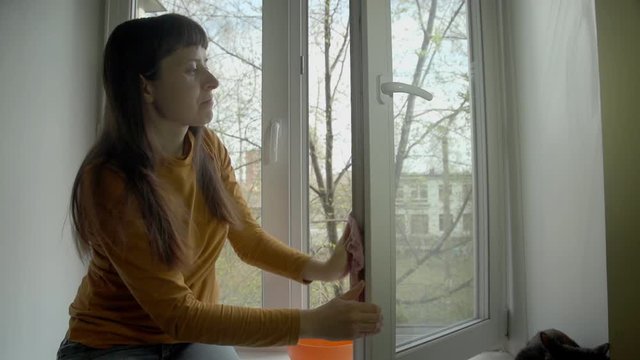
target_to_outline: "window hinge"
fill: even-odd
[[[304,56],[300,56],[300,74],[303,75],[305,74],[305,61]]]

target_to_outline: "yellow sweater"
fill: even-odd
[[[71,340],[100,349],[120,344],[148,344],[194,342],[228,345],[263,346],[294,344],[298,341],[300,311],[296,309],[258,309],[218,304],[218,291],[215,270],[215,264],[227,237],[238,256],[246,263],[302,283],[309,283],[301,278],[302,269],[310,257],[285,245],[262,230],[253,218],[240,190],[226,149],[218,137],[211,131],[206,131],[204,138],[213,150],[212,158],[219,159],[223,181],[238,203],[244,226],[243,230],[234,230],[210,214],[196,185],[194,169],[192,165],[193,146],[185,158],[170,159],[157,168],[156,175],[177,192],[191,218],[188,230],[188,243],[193,249],[193,261],[189,268],[181,270],[170,270],[153,258],[141,215],[137,212],[126,216],[126,244],[123,249],[111,246],[106,242],[93,244],[91,261],[74,300],[69,308],[70,317],[68,335]],[[125,191],[124,178],[113,170],[103,175],[105,198],[115,199]],[[115,204],[107,204],[106,209],[113,214],[122,210]],[[189,131],[188,140],[193,142],[193,137]],[[242,284],[227,284],[227,286],[245,286]]]

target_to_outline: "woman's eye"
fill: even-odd
[[[191,75],[195,75],[197,73],[201,70],[204,70],[209,71],[209,67],[205,64],[201,66],[191,67],[187,69],[187,73]]]

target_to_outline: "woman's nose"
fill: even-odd
[[[211,90],[216,89],[219,85],[218,79],[213,75],[214,74],[209,73],[210,76],[205,85],[206,90]]]

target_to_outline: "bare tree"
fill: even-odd
[[[323,0],[309,2],[309,47],[316,47],[322,55],[322,69],[318,69],[321,80],[318,84],[318,98],[311,102],[309,111],[310,121],[309,146],[310,174],[310,212],[312,219],[312,227],[323,226],[325,229],[326,239],[316,238],[311,241],[310,250],[312,254],[329,254],[338,241],[338,224],[345,221],[346,213],[350,205],[350,196],[341,196],[340,191],[344,192],[344,183],[350,178],[351,158],[343,164],[336,164],[334,153],[336,144],[334,124],[336,120],[335,107],[337,101],[349,99],[342,89],[347,85],[344,81],[345,67],[349,66],[347,59],[350,41],[348,15],[348,1],[340,0]],[[316,284],[311,287],[320,291],[312,291],[313,302],[317,303],[321,300],[327,300],[342,292],[343,283]],[[309,79],[311,84],[315,79]]]
[[[350,172],[351,160],[337,171],[334,162],[334,155],[333,105],[336,98],[336,90],[340,88],[342,71],[345,64],[349,41],[348,23],[343,32],[336,33],[336,14],[339,10],[340,1],[322,0],[321,5],[322,10],[312,14],[316,23],[323,24],[322,31],[314,35],[321,37],[324,59],[324,109],[319,109],[324,123],[324,137],[320,138],[317,132],[312,132],[309,137],[309,154],[311,167],[310,171],[315,184],[311,184],[310,189],[317,197],[323,217],[320,221],[324,223],[326,228],[326,243],[313,248],[315,252],[333,249],[338,239],[337,226],[344,218],[345,214],[337,214],[336,192],[339,188],[340,182]],[[435,110],[443,116],[431,124],[424,124],[424,120],[418,119],[422,114],[417,112],[416,97],[410,94],[394,118],[401,118],[399,137],[395,155],[395,192],[403,172],[405,160],[410,156],[413,149],[420,146],[438,130],[445,129],[450,126],[453,120],[470,111],[468,94],[462,94],[459,105],[451,108]],[[422,87],[426,78],[433,69],[434,60],[441,49],[440,42],[450,35],[454,22],[458,19],[465,2],[461,0],[442,20],[438,16],[438,1],[433,0],[428,7],[417,0],[414,2],[417,16],[421,26],[422,42],[420,48],[416,50],[417,57],[412,78],[412,85]],[[431,257],[440,253],[442,245],[420,257],[409,274],[398,278],[398,284],[404,281]],[[459,209],[439,243],[444,244],[457,225],[468,202],[468,198],[464,206]],[[342,284],[338,283],[324,287],[333,294],[325,294],[326,298],[343,292]],[[450,214],[449,198],[445,202],[445,213]],[[443,167],[448,168],[448,159],[444,158]],[[416,120],[425,126],[415,127]],[[456,33],[455,37],[465,39]],[[333,41],[337,36],[338,42]]]
[[[331,251],[338,240],[338,226],[343,222],[350,204],[350,197],[341,193],[349,190],[351,159],[341,164],[336,163],[335,123],[336,119],[335,104],[340,100],[349,77],[343,75],[349,66],[348,59],[350,40],[348,17],[343,14],[349,9],[347,0],[317,0],[318,6],[309,12],[310,20],[318,26],[310,29],[309,41],[317,41],[322,50],[322,79],[315,104],[311,104],[309,114],[322,128],[310,127],[309,146],[311,203],[318,208],[312,211],[316,222],[324,227],[326,241],[310,248],[312,254]],[[250,1],[165,0],[170,10],[188,15],[202,24],[216,24],[209,36],[210,46],[218,53],[243,65],[240,73],[226,79],[224,96],[233,107],[220,108],[216,131],[234,143],[235,164],[238,171],[257,159],[247,161],[243,155],[249,149],[261,149],[259,137],[254,136],[260,127],[259,88],[240,86],[241,82],[261,75],[262,67],[260,58],[237,37],[238,29],[259,31],[261,10]],[[448,186],[450,166],[448,136],[455,131],[455,120],[470,115],[469,92],[460,94],[457,104],[441,109],[427,108],[411,94],[397,108],[393,118],[398,120],[398,139],[394,155],[395,163],[394,174],[397,193],[408,158],[432,139],[439,139],[444,183]],[[408,13],[415,15],[420,25],[421,44],[415,51],[417,56],[411,77],[412,86],[424,87],[426,79],[442,70],[434,65],[442,47],[442,42],[465,40],[466,34],[455,33],[455,23],[461,16],[466,1],[450,2],[453,6],[442,13],[438,0],[409,0],[398,2],[398,6],[411,7]],[[444,202],[444,213],[452,217],[441,237],[425,252],[413,251],[414,262],[412,267],[398,276],[397,285],[405,282],[433,258],[469,242],[453,243],[451,235],[461,219],[466,208],[472,201],[472,193],[467,191],[462,206],[452,209],[448,194]],[[343,291],[343,282],[323,286],[320,296],[327,300]],[[471,278],[449,289],[448,295],[472,286]],[[447,294],[431,295],[419,299],[420,303],[438,301]],[[399,232],[398,236],[409,249],[413,246],[406,236]],[[412,302],[399,301],[406,306]],[[256,183],[250,188],[260,188]],[[433,121],[433,114],[440,116]],[[224,78],[225,74],[222,70],[219,74]]]
[[[442,214],[446,228],[438,240],[425,251],[417,251],[408,239],[406,232],[397,234],[398,238],[409,250],[413,265],[396,275],[396,286],[399,286],[419,271],[429,271],[429,260],[439,257],[451,250],[470,245],[472,238],[468,237],[457,243],[453,243],[452,233],[459,224],[472,198],[472,191],[470,187],[464,195],[464,200],[458,209],[451,209],[449,142],[449,135],[453,128],[454,121],[461,116],[469,116],[469,91],[459,97],[459,105],[450,109],[432,110],[443,115],[441,118],[429,124],[416,128],[416,122],[424,122],[416,112],[416,97],[410,94],[393,117],[400,120],[397,146],[395,156],[395,189],[396,194],[404,172],[405,160],[410,157],[412,150],[424,144],[427,138],[438,139],[441,145],[440,149],[442,168],[442,186],[444,190],[442,201]],[[417,58],[412,76],[412,85],[422,87],[426,78],[433,70],[434,59],[441,48],[439,42],[448,36],[455,21],[459,17],[466,2],[462,1],[444,18],[438,21],[438,0],[431,0],[428,8],[419,0],[415,0],[415,8],[422,35],[421,47],[416,51]],[[436,295],[430,293],[429,288],[426,294],[417,299],[407,300],[400,298],[396,300],[398,306],[403,305],[407,306],[422,305],[446,299],[462,290],[473,288],[473,276],[472,276]],[[450,273],[452,264],[445,261],[443,266],[446,274]],[[464,36],[454,35],[455,38],[465,38]],[[460,74],[463,78],[466,74]],[[439,28],[439,32],[434,31]]]

